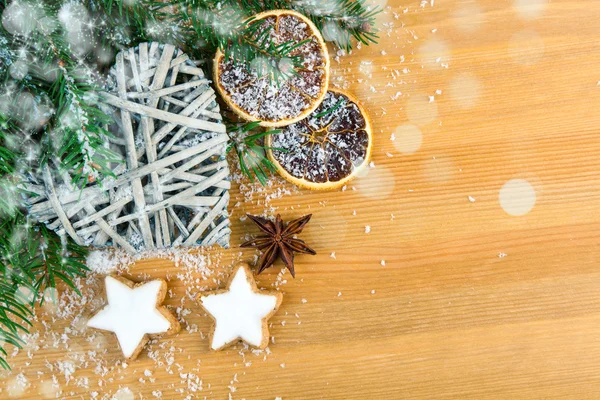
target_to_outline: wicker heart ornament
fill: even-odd
[[[39,221],[45,223],[60,235],[68,235],[78,244],[97,246],[118,245],[132,252],[158,247],[220,244],[228,248],[230,231],[227,207],[229,199],[229,171],[225,156],[228,138],[214,93],[202,70],[185,54],[171,45],[164,45],[155,42],[142,44],[119,53],[107,81],[107,91],[99,96],[108,105],[115,122],[111,128],[116,137],[107,139],[112,150],[122,154],[126,162],[112,165],[115,177],[90,184],[81,190],[71,186],[71,176],[53,174],[49,165],[44,168],[40,178],[26,185],[26,189],[38,195],[30,199],[30,215]]]

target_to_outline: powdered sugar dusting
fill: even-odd
[[[100,274],[108,274],[116,272],[125,272],[136,262],[141,260],[156,259],[167,259],[173,261],[176,266],[182,266],[186,268],[192,268],[200,272],[209,272],[207,264],[207,256],[202,253],[201,248],[170,248],[150,250],[132,254],[120,248],[108,248],[94,250],[89,253],[87,257],[87,266],[93,273]]]

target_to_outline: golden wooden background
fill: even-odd
[[[214,399],[425,399],[444,398],[467,399],[600,399],[600,2],[593,0],[437,0],[424,2],[391,0],[380,18],[382,42],[334,62],[334,83],[358,95],[372,114],[375,128],[374,167],[344,192],[311,193],[280,183],[263,193],[250,193],[249,187],[235,185],[232,202],[233,240],[231,250],[211,253],[211,267],[219,272],[206,280],[199,274],[176,279],[185,271],[166,260],[140,262],[130,270],[132,277],[170,276],[171,305],[179,306],[193,276],[196,287],[218,287],[216,277],[225,276],[234,260],[252,259],[253,252],[240,253],[237,247],[245,233],[256,230],[240,218],[244,213],[281,212],[287,219],[312,212],[315,216],[303,236],[320,255],[297,257],[297,280],[272,269],[258,279],[263,288],[275,284],[285,295],[282,307],[273,320],[271,354],[238,353],[239,349],[210,354],[206,337],[185,330],[175,338],[151,346],[161,363],[151,359],[146,350],[138,360],[122,367],[114,337],[106,334],[99,347],[90,332],[68,320],[44,316],[27,350],[10,359],[15,371],[3,374],[0,398],[90,398],[151,399],[160,394],[165,399],[201,398]],[[210,321],[191,300],[184,298],[185,320],[206,334]],[[518,190],[501,206],[498,194],[505,183],[513,179],[526,180],[533,192]],[[535,195],[535,204],[528,213],[525,208]],[[196,384],[196,375],[202,379],[202,391]]]

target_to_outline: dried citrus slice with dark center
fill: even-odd
[[[254,39],[264,34],[267,38],[266,43],[277,45],[287,44],[293,50],[280,60],[279,70],[285,72],[285,78],[272,79],[268,74],[260,74],[256,71],[261,68],[261,58],[256,59],[251,63],[251,67],[226,59],[221,51],[217,52],[214,61],[214,80],[218,91],[231,109],[244,119],[254,121],[261,121],[262,126],[277,127],[287,125],[305,118],[320,104],[327,90],[329,79],[329,60],[327,48],[318,30],[311,21],[301,14],[287,10],[276,10],[257,14],[251,24],[261,24],[253,30]],[[291,58],[299,60],[296,64]]]
[[[303,120],[282,128],[280,132],[267,137],[266,143],[269,148],[268,154],[270,159],[284,178],[297,185],[316,190],[324,190],[337,188],[348,182],[369,162],[372,144],[371,124],[367,115],[357,100],[345,93],[329,90],[321,104],[310,116]]]

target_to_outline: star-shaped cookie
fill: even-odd
[[[115,333],[123,354],[127,359],[132,360],[136,358],[150,339],[150,335],[171,334],[177,333],[180,329],[180,325],[176,318],[162,304],[165,298],[168,286],[164,280],[158,279],[137,284],[127,279],[117,276],[106,276],[105,281],[105,291],[108,304],[88,321],[87,326]]]
[[[199,299],[201,304],[214,320],[215,324],[210,339],[210,349],[215,350],[220,350],[236,342],[240,339],[252,346],[263,349],[269,344],[269,335],[267,321],[278,309],[282,300],[282,294],[278,292],[261,291],[257,287],[251,271],[246,264],[241,264],[235,268],[226,290],[220,290],[201,295]]]

